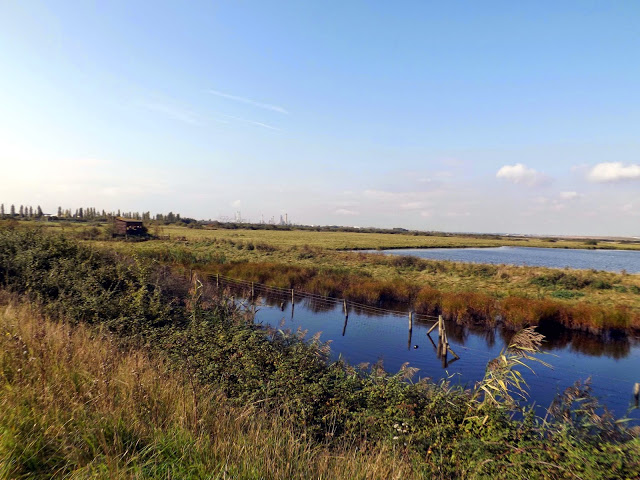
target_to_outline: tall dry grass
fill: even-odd
[[[0,478],[267,478],[280,479],[303,478],[410,478],[414,476],[411,462],[386,447],[362,453],[353,444],[335,449],[305,439],[283,415],[268,415],[255,405],[231,406],[216,390],[209,390],[172,371],[162,359],[137,350],[122,350],[109,335],[81,325],[73,327],[42,318],[28,308],[5,305],[0,313]]]
[[[420,314],[440,314],[463,323],[470,322],[493,326],[499,317],[509,328],[518,329],[542,323],[561,325],[566,328],[599,333],[610,330],[633,332],[640,331],[640,313],[626,306],[605,306],[592,302],[569,303],[549,298],[534,298],[525,296],[507,295],[503,298],[481,291],[449,291],[396,278],[391,280],[379,279],[372,276],[346,271],[334,271],[274,262],[231,262],[222,264],[212,264],[199,268],[205,272],[221,273],[230,277],[282,288],[293,288],[312,293],[340,298],[376,306],[391,304],[402,304]]]

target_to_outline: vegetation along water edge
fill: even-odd
[[[467,390],[425,380],[413,383],[410,366],[391,376],[380,365],[352,367],[342,361],[328,362],[328,346],[314,339],[305,342],[303,334],[264,329],[254,324],[249,313],[197,282],[173,275],[169,268],[141,257],[99,249],[37,230],[0,229],[1,330],[0,341],[0,473],[7,478],[105,478],[117,472],[123,477],[304,478],[459,478],[635,478],[640,470],[640,443],[637,430],[603,412],[585,384],[576,384],[552,405],[546,418],[538,418],[519,398],[527,393],[515,367],[523,362],[535,367],[540,336],[529,329],[515,336],[508,349],[488,365],[486,378]]]
[[[281,231],[276,232],[240,230],[230,237],[229,230],[212,230],[192,237],[172,235],[173,239],[131,243],[88,240],[108,249],[130,252],[171,265],[198,270],[206,274],[220,273],[243,280],[264,283],[276,287],[296,289],[373,305],[393,304],[425,314],[441,314],[458,321],[492,325],[499,321],[514,329],[537,324],[602,333],[611,331],[633,333],[640,329],[640,275],[589,270],[579,270],[463,263],[415,258],[410,256],[390,256],[374,253],[339,251],[337,244],[354,246],[361,234],[341,232],[342,243],[330,243],[331,248],[321,246],[324,241],[318,240],[314,246],[300,243],[299,232]],[[182,228],[171,232],[188,232],[193,229]]]

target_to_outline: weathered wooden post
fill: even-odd
[[[635,383],[633,392],[635,400],[635,404],[637,408],[638,407],[640,399],[640,383]]]
[[[412,330],[413,326],[413,313],[411,310],[409,313],[409,330]]]
[[[217,273],[216,276],[216,288],[219,288],[219,273]]]
[[[348,312],[347,301],[345,298],[343,301],[343,310],[346,318],[347,316],[348,318]]]
[[[292,306],[295,302],[294,297],[294,289],[291,289],[291,300]]]
[[[444,327],[443,320],[441,315],[439,315],[438,320],[438,357],[442,356],[443,339],[444,331]]]

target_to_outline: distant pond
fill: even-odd
[[[625,270],[629,273],[640,273],[640,251],[620,250],[592,250],[553,248],[518,247],[494,247],[492,248],[441,248],[419,249],[401,249],[383,250],[382,253],[393,255],[407,255],[426,259],[445,260],[460,262],[500,264],[527,266],[540,266],[556,268],[591,269],[618,272]]]

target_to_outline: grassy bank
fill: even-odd
[[[147,222],[149,233],[172,240],[198,242],[221,240],[259,244],[264,243],[285,247],[304,246],[333,250],[367,250],[413,248],[445,248],[513,246],[520,247],[555,248],[640,250],[640,239],[605,239],[515,236],[509,235],[458,234],[438,232],[426,232],[394,230],[371,232],[355,229],[347,231],[315,230],[311,228],[277,227],[270,229],[263,225],[258,225],[253,228],[241,225],[226,225],[226,228],[206,225],[199,228],[189,228],[185,226],[159,224],[154,222]],[[104,236],[107,224],[103,223],[56,221],[47,222],[23,221],[24,224],[35,224],[74,236],[97,239]]]
[[[105,248],[131,252],[169,264],[182,265],[209,273],[222,273],[240,279],[347,299],[368,304],[399,303],[420,313],[445,315],[463,322],[493,323],[498,317],[514,329],[545,322],[570,328],[598,332],[609,330],[636,331],[640,328],[640,275],[621,274],[589,270],[562,270],[539,267],[523,267],[499,265],[478,265],[358,252],[343,252],[305,245],[282,246],[278,244],[225,238],[215,238],[207,241],[153,241],[133,244],[108,242],[101,244]]]
[[[267,230],[208,228],[197,229],[169,225],[151,229],[162,235],[175,239],[184,239],[195,242],[217,239],[225,239],[250,243],[267,243],[288,247],[305,245],[332,250],[355,250],[413,248],[445,248],[510,246],[548,248],[609,249],[617,249],[640,250],[640,241],[635,242],[616,240],[602,241],[553,238],[452,234],[435,233],[426,235],[418,232],[374,233],[311,231],[294,229],[288,230]]]
[[[410,383],[411,368],[390,376],[378,366],[355,368],[341,362],[327,363],[328,348],[316,340],[304,343],[300,335],[263,330],[223,298],[216,298],[197,283],[189,284],[144,261],[94,250],[65,239],[36,232],[0,231],[0,280],[4,290],[31,300],[32,304],[67,324],[52,323],[31,312],[4,311],[1,324],[0,403],[0,463],[4,477],[106,477],[117,471],[124,477],[149,478],[199,477],[205,471],[218,478],[463,478],[633,478],[640,467],[640,444],[635,432],[601,413],[588,388],[577,386],[554,404],[545,420],[519,408],[513,366],[535,350],[535,335],[525,334],[492,363],[484,380],[467,391],[425,381]],[[511,417],[519,410],[522,420]]]
[[[180,374],[171,370],[163,358],[136,350],[119,348],[112,337],[81,325],[74,327],[48,320],[27,308],[16,308],[4,303],[0,318],[0,478],[269,478],[280,479],[303,478],[411,478],[413,469],[406,457],[385,446],[363,452],[343,446],[330,448],[299,435],[292,420],[283,415],[268,415],[253,404],[234,406],[214,387],[191,383]]]

